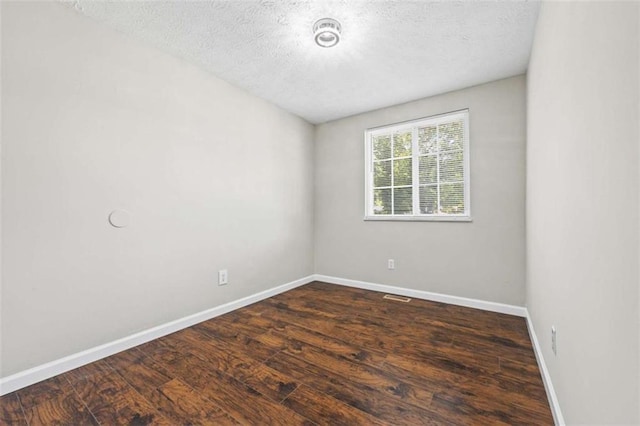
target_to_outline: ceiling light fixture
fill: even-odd
[[[323,18],[316,22],[313,27],[314,39],[317,45],[326,48],[335,46],[340,41],[341,31],[342,30],[341,25],[338,21],[330,18]]]

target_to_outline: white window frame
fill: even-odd
[[[470,171],[469,138],[469,109],[464,109],[409,121],[367,129],[364,136],[365,158],[365,211],[364,220],[379,221],[452,221],[471,222]],[[463,148],[464,186],[464,198],[465,212],[461,214],[419,214],[419,156],[417,132],[419,127],[432,126],[456,120],[463,118],[464,128]],[[382,215],[373,213],[373,146],[372,141],[375,136],[390,134],[411,130],[413,134],[412,139],[412,166],[413,214],[392,215],[394,214]]]

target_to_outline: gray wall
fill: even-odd
[[[315,161],[316,176],[315,227],[316,273],[328,275],[524,306],[525,246],[525,76],[515,77],[335,121],[317,126]],[[364,131],[368,128],[463,109],[470,108],[471,194],[472,222],[382,222],[364,221]],[[386,265],[389,258],[396,259],[396,269],[390,272]]]
[[[544,3],[540,12],[528,77],[527,200],[527,303],[567,424],[638,424],[639,394],[638,257],[638,218],[639,68],[638,2],[556,3]],[[551,351],[550,327],[557,326],[558,356]]]
[[[58,3],[2,3],[2,324],[2,376],[6,375],[311,274],[313,270],[313,126],[186,63],[123,36]],[[132,213],[131,226],[117,230],[108,224],[107,216],[112,209],[126,209]],[[230,285],[217,287],[217,269],[229,268]]]

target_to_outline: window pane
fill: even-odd
[[[437,187],[434,185],[430,186],[420,186],[420,198],[419,202],[420,206],[420,214],[437,214]]]
[[[394,160],[393,161],[394,186],[412,185],[412,158],[404,158],[406,159]]]
[[[368,167],[373,175],[366,180],[367,193],[366,198],[371,200],[367,210],[367,215],[402,216],[397,219],[405,220],[413,215],[450,217],[443,220],[459,220],[461,216],[469,214],[469,200],[465,198],[466,182],[469,178],[468,161],[468,111],[462,110],[452,113],[447,113],[410,122],[406,122],[367,130],[368,145],[366,155],[369,161]],[[415,220],[430,220],[434,218],[420,217]]]
[[[440,185],[440,195],[441,213],[446,214],[462,214],[465,212],[464,199],[464,187],[462,183],[456,184],[444,184]]]
[[[412,150],[412,132],[411,131],[407,132],[401,133],[396,133],[393,138],[393,157],[400,157],[411,156]]]
[[[373,155],[375,160],[383,159],[387,159],[391,157],[391,139],[390,135],[384,135],[382,136],[373,137]]]
[[[394,188],[394,214],[413,214],[412,197],[412,187],[406,188]]]
[[[374,189],[373,214],[391,214],[391,189]]]
[[[454,152],[440,153],[440,182],[459,182],[464,180],[463,151],[456,151]]]
[[[437,182],[437,170],[436,155],[430,155],[428,156],[424,156],[419,158],[419,176],[420,184],[431,184]]]
[[[439,139],[439,147],[440,151],[463,149],[463,122],[461,121],[452,122],[438,125]]]
[[[419,154],[435,153],[437,150],[437,126],[428,126],[430,127],[418,128],[419,150]]]
[[[391,159],[386,161],[374,162],[374,187],[378,187],[391,186]]]

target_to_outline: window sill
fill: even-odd
[[[408,215],[404,216],[389,216],[378,215],[374,216],[365,216],[364,219],[366,221],[415,221],[438,222],[471,222],[473,221],[472,217],[468,216],[412,216]]]

